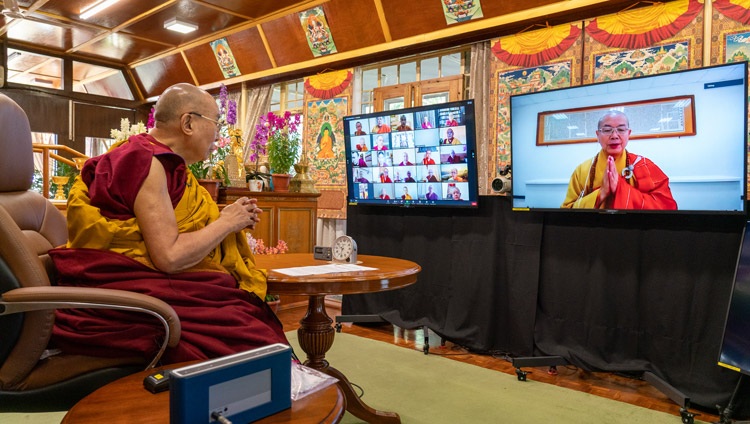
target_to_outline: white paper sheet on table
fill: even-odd
[[[377,268],[368,267],[352,264],[328,264],[326,265],[296,267],[275,269],[272,271],[291,276],[296,276],[315,275],[335,273],[365,271],[376,270]]]

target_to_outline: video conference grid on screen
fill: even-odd
[[[470,154],[470,144],[466,137],[473,137],[473,127],[467,132],[467,113],[472,113],[465,104],[446,104],[427,109],[407,109],[345,118],[351,173],[350,203],[390,204],[408,206],[433,205],[476,206],[476,201],[470,199],[471,170],[467,159]]]

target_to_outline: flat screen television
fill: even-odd
[[[742,239],[735,272],[735,279],[732,293],[726,316],[725,325],[718,362],[719,365],[750,376],[750,334],[748,330],[750,326],[750,223],[747,223]]]
[[[748,118],[747,61],[708,67],[511,96],[510,100],[512,192],[513,210],[573,210],[611,213],[629,211],[745,214],[746,204],[747,122]],[[623,145],[628,153],[609,167],[609,158]],[[624,113],[625,121],[618,120],[618,112]],[[604,174],[610,176],[605,187]]]
[[[476,137],[474,107],[473,99],[456,102],[348,116],[343,119],[346,149],[349,205],[378,205],[408,207],[478,207],[478,186],[476,166]]]

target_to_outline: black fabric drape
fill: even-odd
[[[479,351],[503,351],[515,356],[559,355],[585,370],[635,373],[651,371],[690,397],[692,404],[709,409],[726,403],[740,375],[716,365],[745,216],[650,214],[606,214],[563,212],[513,212],[506,197],[481,197],[478,210],[368,207],[358,206],[348,208],[348,234],[357,240],[360,253],[404,258],[419,263],[423,269],[416,284],[398,291],[344,297],[342,314],[378,314],[391,323],[406,328],[426,326],[448,340]],[[747,386],[741,392],[735,414],[750,415],[750,402],[742,401],[750,392]]]

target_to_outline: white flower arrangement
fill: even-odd
[[[147,127],[143,122],[139,122],[131,126],[130,122],[128,118],[122,118],[120,124],[120,129],[112,129],[109,136],[117,142],[122,141],[127,139],[131,136],[147,132]]]

